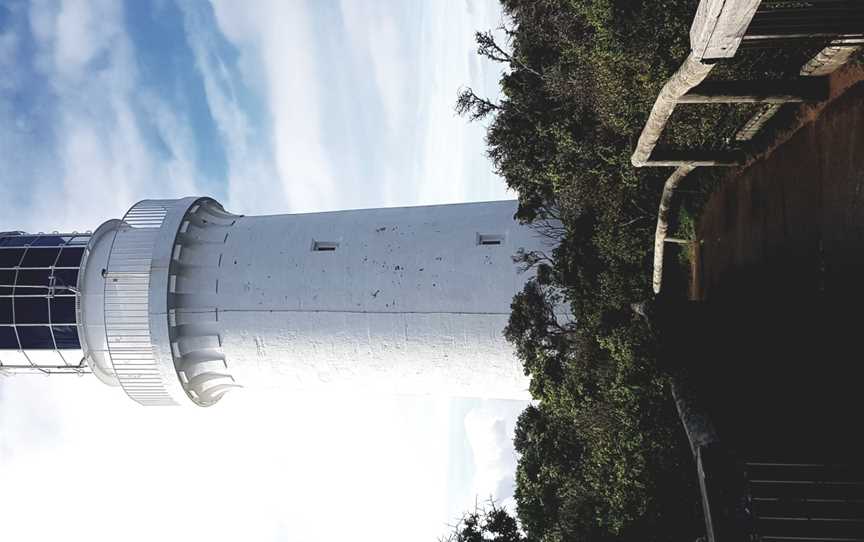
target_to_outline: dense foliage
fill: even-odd
[[[518,219],[530,223],[554,240],[548,253],[519,254],[522,265],[535,268],[536,276],[514,300],[506,334],[524,363],[535,402],[519,417],[514,442],[520,457],[516,477],[517,516],[528,540],[691,540],[703,532],[692,459],[667,388],[668,368],[658,365],[677,356],[658,355],[658,329],[632,310],[631,304],[649,298],[654,229],[659,196],[669,169],[632,167],[629,158],[659,89],[689,53],[689,28],[698,3],[692,0],[502,0],[506,23],[501,33],[477,32],[478,54],[506,65],[501,81],[502,99],[496,102],[465,88],[458,96],[456,111],[472,120],[487,120],[488,154],[496,169],[519,197]],[[725,147],[756,106],[706,105],[677,107],[658,145],[680,149]],[[809,50],[739,50],[733,62],[717,66],[712,78],[776,78],[794,75],[821,45]],[[703,168],[688,177],[685,190],[679,190],[673,228],[687,237],[699,208],[723,172]],[[684,296],[681,267],[666,263],[663,293]]]
[[[689,460],[662,375],[653,364],[652,341],[645,323],[635,318],[629,303],[647,297],[653,221],[662,172],[639,172],[628,163],[635,139],[660,86],[688,53],[687,37],[693,2],[547,1],[506,0],[503,5],[513,24],[507,28],[508,48],[496,43],[488,33],[477,34],[481,55],[508,63],[509,69],[502,79],[503,99],[495,104],[465,89],[456,108],[475,119],[491,117],[488,132],[489,155],[498,171],[519,196],[519,219],[557,230],[560,245],[548,254],[522,254],[523,262],[538,268],[538,275],[513,302],[507,334],[524,363],[537,404],[525,410],[519,419],[514,442],[519,456],[516,495],[519,521],[529,538],[541,540],[588,540],[693,538],[699,531],[698,505]],[[577,322],[559,310],[569,305]]]
[[[488,153],[497,171],[519,195],[518,219],[532,223],[560,243],[547,254],[520,254],[523,265],[536,268],[537,275],[515,299],[506,333],[524,363],[536,404],[525,410],[519,419],[514,442],[519,456],[516,496],[519,522],[530,540],[679,540],[696,538],[702,529],[692,461],[666,386],[666,374],[656,365],[656,340],[649,326],[631,308],[631,303],[650,297],[650,275],[656,208],[668,169],[634,169],[628,159],[659,89],[689,52],[689,28],[697,3],[690,0],[501,0],[508,21],[499,42],[491,31],[476,34],[480,55],[507,65],[501,80],[503,99],[495,102],[464,88],[455,109],[472,120],[488,120]],[[720,105],[678,108],[660,143],[681,148],[723,146],[753,109]],[[802,59],[744,50],[734,66],[715,69],[715,75],[781,76]],[[700,172],[695,181],[701,192],[684,199],[683,223],[712,186],[711,173]]]
[[[454,527],[452,532],[447,538],[441,539],[441,542],[527,542],[516,521],[505,509],[496,505],[493,501],[484,506],[477,506],[474,511],[466,514]]]

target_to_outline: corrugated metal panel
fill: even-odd
[[[105,322],[108,348],[113,365],[121,386],[130,398],[144,405],[177,405],[168,391],[153,352],[150,328],[149,309],[150,270],[154,247],[161,227],[170,207],[177,201],[150,200],[139,203],[131,209],[124,218],[124,225],[117,231],[111,252],[105,277]]]

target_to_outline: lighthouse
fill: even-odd
[[[549,252],[548,240],[532,228],[515,222],[516,201],[509,201],[264,216],[233,215],[211,198],[194,197],[172,200],[147,200],[137,203],[120,219],[109,220],[89,234],[0,233],[0,373],[92,374],[106,384],[120,387],[130,398],[144,405],[212,405],[234,389],[309,390],[319,386],[373,394],[422,394],[515,399],[529,399],[527,376],[503,334],[513,297],[531,276],[512,259],[519,252]]]

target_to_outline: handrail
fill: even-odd
[[[699,165],[716,166],[728,166],[740,164],[741,159],[733,153],[726,157],[706,159],[704,152],[688,152],[685,156],[673,160],[665,159],[651,160],[651,156],[663,131],[679,100],[695,87],[704,81],[713,68],[715,61],[730,58],[734,56],[762,0],[700,0],[690,31],[691,52],[680,67],[663,86],[654,104],[630,160],[634,167],[674,165],[678,167],[665,183],[658,213],[658,221],[655,236],[654,271],[652,284],[655,294],[660,292],[662,277],[662,265],[672,193],[683,178]]]
[[[846,62],[861,45],[860,38],[850,39],[840,35],[805,65],[800,72],[802,79],[750,88],[756,82],[728,81],[702,85],[688,96],[710,73],[716,61],[734,57],[759,9],[762,0],[700,0],[690,31],[691,52],[681,66],[663,86],[643,128],[630,161],[635,167],[656,166],[675,166],[676,170],[665,183],[659,207],[654,246],[654,263],[652,286],[655,295],[661,291],[663,260],[672,195],[681,180],[698,166],[727,166],[744,165],[749,158],[739,151],[714,151],[698,150],[671,152],[654,152],[663,130],[678,103],[732,103],[775,102],[759,112],[736,134],[735,139],[740,142],[751,139],[756,132],[779,108],[779,103],[821,101],[827,98],[827,85],[822,89],[815,77],[827,75]]]
[[[713,68],[714,64],[706,64],[697,59],[691,52],[677,72],[666,82],[657,98],[647,121],[641,133],[631,160],[634,167],[642,167],[648,164],[652,152],[679,99],[705,79]],[[661,288],[665,239],[668,231],[668,217],[671,206],[672,194],[682,179],[695,169],[695,163],[684,163],[678,167],[665,183],[658,212],[658,217],[655,235],[652,288],[655,294],[659,294]]]
[[[656,145],[668,120],[671,116],[679,99],[694,87],[703,81],[713,68],[714,64],[706,64],[697,59],[691,52],[680,67],[666,83],[661,90],[656,100],[638,140],[635,150],[631,158],[631,163],[636,167],[643,167],[648,163],[651,153]]]
[[[653,290],[656,295],[661,291],[662,280],[664,250],[666,238],[668,230],[668,217],[671,207],[672,195],[674,191],[683,178],[689,174],[696,167],[692,165],[684,165],[677,168],[665,183],[659,207],[657,224],[655,233],[653,277],[652,284]]]

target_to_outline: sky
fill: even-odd
[[[501,26],[503,16],[494,0],[195,1],[2,0],[0,14],[0,231],[94,230],[103,220],[118,217],[137,199],[211,195],[234,213],[260,214],[512,199],[484,156],[484,126],[465,122],[452,111],[462,85],[496,98],[501,68],[477,57],[472,33]],[[245,540],[436,540],[461,513],[491,496],[512,508],[514,454],[511,441],[514,423],[524,403],[438,397],[369,397],[340,394],[229,394],[213,408],[144,408],[91,377],[20,377],[0,379],[0,533],[8,540]]]

